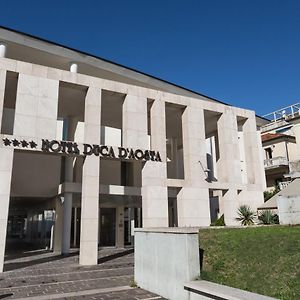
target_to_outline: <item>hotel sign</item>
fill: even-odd
[[[71,155],[83,155],[88,156],[93,155],[106,158],[125,159],[137,160],[146,161],[155,161],[162,162],[159,151],[135,149],[124,147],[117,147],[104,145],[88,144],[87,143],[79,144],[75,142],[43,139],[38,143],[34,141],[30,141],[13,139],[4,138],[3,141],[4,146],[13,146],[14,148],[21,149],[41,150],[42,152],[51,153]]]

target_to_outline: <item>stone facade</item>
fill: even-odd
[[[219,205],[219,215],[224,213],[226,225],[235,225],[236,209],[241,204],[248,204],[254,209],[263,202],[263,192],[265,187],[261,145],[254,112],[230,106],[207,99],[198,99],[159,90],[83,74],[74,72],[20,61],[8,58],[0,58],[0,121],[4,112],[6,98],[7,76],[17,75],[17,88],[14,108],[7,106],[6,110],[14,109],[13,133],[1,132],[0,154],[0,191],[1,199],[0,222],[0,271],[2,269],[6,237],[9,199],[16,198],[10,192],[14,153],[25,152],[36,153],[42,150],[11,145],[5,145],[2,139],[39,142],[43,139],[55,140],[60,125],[58,115],[63,111],[69,127],[64,129],[66,140],[75,141],[76,130],[83,130],[83,143],[101,145],[103,122],[110,123],[109,117],[115,114],[114,109],[118,104],[121,109],[121,118],[115,115],[113,122],[121,124],[119,146],[143,150],[150,149],[159,152],[161,161],[123,161],[127,166],[124,174],[120,168],[113,171],[114,166],[120,163],[117,159],[103,160],[96,156],[63,156],[64,177],[57,187],[57,194],[48,195],[49,201],[42,205],[56,211],[54,250],[67,254],[71,232],[72,207],[81,207],[80,263],[84,265],[97,264],[97,250],[101,233],[99,235],[99,219],[101,219],[101,207],[108,208],[107,199],[116,206],[116,245],[124,246],[124,206],[136,209],[137,226],[150,227],[168,227],[170,218],[170,190],[177,190],[177,208],[175,212],[178,226],[209,226],[212,220],[210,200],[212,196],[218,195]],[[178,146],[171,150],[184,158],[180,161],[171,160],[167,152],[166,139],[175,140],[176,136]],[[211,147],[215,149],[213,170],[208,168],[207,142],[211,136],[217,142]],[[72,99],[82,99],[82,115],[72,115],[73,110]],[[100,178],[119,173],[119,181],[112,184],[103,184]],[[173,133],[178,124],[173,119],[173,114],[166,113],[166,106],[178,113],[181,129]],[[183,178],[175,174],[168,176],[168,164],[175,162],[176,170],[183,173]],[[239,147],[239,134],[244,134],[243,147]],[[102,111],[104,101],[110,112]],[[103,99],[103,93],[109,93],[108,101]],[[243,120],[243,126],[239,129],[238,120]],[[242,179],[243,172],[247,174],[245,183]],[[111,124],[111,131],[119,125]],[[214,171],[215,176],[212,180],[209,175]],[[134,182],[128,185],[124,179]],[[239,148],[244,149],[245,153],[240,153]],[[246,157],[245,161],[241,162],[241,157]],[[129,223],[133,218],[129,216]],[[64,102],[67,97],[69,102]]]

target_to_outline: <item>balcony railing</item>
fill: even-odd
[[[279,182],[278,185],[280,190],[282,190],[288,186],[292,181],[282,181],[284,182]]]
[[[264,165],[265,169],[277,168],[281,166],[288,166],[288,161],[286,157],[284,157],[278,156],[280,157],[276,157],[269,159],[264,160]]]
[[[263,117],[270,120],[271,122],[275,122],[281,120],[285,120],[293,118],[300,115],[300,102],[299,102],[292,105],[288,106],[268,114],[264,115]]]

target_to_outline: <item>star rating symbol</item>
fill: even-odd
[[[23,140],[22,139],[21,144],[24,149],[26,146],[26,149],[29,144],[27,141]]]
[[[32,141],[28,142],[25,140],[20,141],[15,138],[16,139],[11,140],[7,138],[5,138],[1,140],[3,140],[3,144],[6,146],[14,145],[12,146],[17,147],[22,146],[24,148],[28,148],[28,146],[30,146],[32,150],[33,148],[36,149],[38,145],[37,144],[36,142]]]
[[[34,142],[34,141],[30,141],[32,142],[29,142],[31,148],[36,148],[37,147],[37,143]]]
[[[7,138],[5,138],[4,140],[3,138],[4,145],[7,146],[11,145],[11,141]]]
[[[17,139],[13,139],[15,140],[12,140],[13,146],[15,147],[20,145],[20,143]]]

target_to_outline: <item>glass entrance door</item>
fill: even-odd
[[[116,242],[116,208],[101,208],[100,211],[100,246],[115,246]]]

